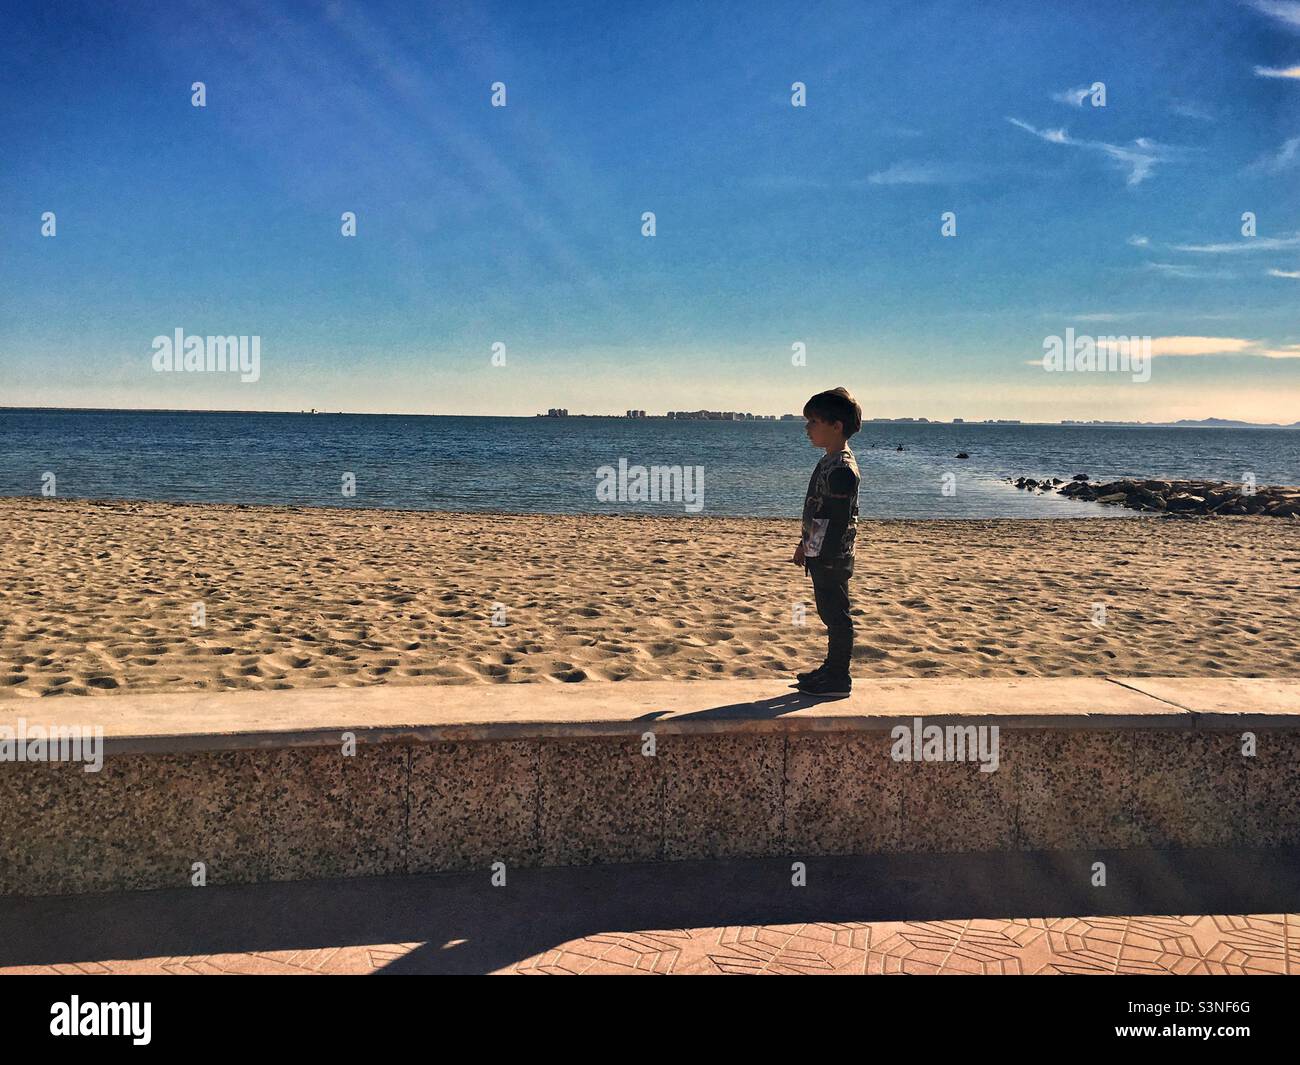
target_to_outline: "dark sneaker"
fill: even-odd
[[[852,680],[847,674],[837,675],[824,672],[798,685],[798,690],[806,694],[825,696],[846,696],[851,694]]]
[[[799,673],[795,676],[799,684],[818,678],[827,671],[824,664],[806,672]]]

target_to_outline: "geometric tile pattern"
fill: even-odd
[[[309,975],[368,974],[380,970],[422,944],[411,943],[361,947],[336,947],[308,950],[240,953],[171,957],[43,966],[26,966],[0,969],[0,973],[24,974],[127,975],[234,975],[253,974],[276,975]]]
[[[597,933],[566,942],[495,970],[520,975],[625,974],[629,975],[994,974],[1300,974],[1300,914],[1273,915],[1133,916],[993,920],[985,919],[860,923],[814,923]],[[426,944],[417,942],[309,949],[0,968],[0,973],[93,974],[365,974],[380,971]]]

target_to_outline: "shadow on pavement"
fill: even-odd
[[[753,925],[1130,915],[1269,914],[1293,912],[1300,897],[1300,849],[1260,851],[1140,851],[838,857],[806,858],[808,887],[791,887],[791,858],[510,870],[507,887],[491,887],[489,872],[262,884],[89,896],[0,899],[0,966],[12,966],[418,942],[422,945],[381,970],[387,973],[481,973],[502,969],[571,940],[603,932]],[[1108,887],[1091,887],[1092,863],[1106,862]]]

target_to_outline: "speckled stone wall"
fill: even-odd
[[[508,867],[756,856],[808,857],[850,853],[1300,846],[1300,729],[1257,730],[1257,754],[1243,758],[1240,730],[1001,730],[999,771],[983,774],[977,763],[895,762],[887,731],[659,735],[653,757],[644,755],[641,737],[361,745],[351,758],[325,747],[110,756],[96,775],[73,764],[0,763],[0,893],[28,895],[85,893],[188,886],[201,862],[209,884],[485,869],[500,861]]]

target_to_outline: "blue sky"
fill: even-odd
[[[614,4],[212,3],[52,4],[10,13],[0,54],[0,115],[6,132],[0,190],[0,404],[526,414],[554,406],[595,413],[707,407],[773,413],[797,410],[810,392],[845,383],[873,416],[1165,419],[1212,416],[1291,422],[1300,412],[1300,1],[1126,3],[1103,3]],[[1075,333],[1151,335],[1157,356],[1147,383],[1122,374],[1049,374],[1039,365],[1045,337]],[[261,336],[261,378],[153,371],[151,339],[174,332]],[[1104,82],[1104,108],[1071,92]],[[357,213],[357,237],[340,235],[342,212]],[[956,212],[957,236],[941,237],[942,212]],[[806,84],[807,107],[791,107],[793,82]],[[207,107],[190,105],[194,81],[205,82]],[[40,235],[44,211],[56,213],[57,236]],[[491,107],[492,83],[506,84],[506,107]],[[644,211],[656,213],[656,236],[641,235]],[[806,344],[807,366],[791,365],[793,343]],[[1245,211],[1257,215],[1255,238],[1241,235]],[[493,343],[505,343],[505,366],[491,365]]]

